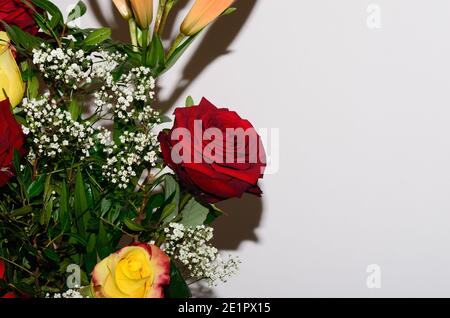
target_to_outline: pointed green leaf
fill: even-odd
[[[180,223],[187,227],[195,227],[201,225],[203,225],[206,220],[210,210],[198,202],[193,197],[185,206],[181,212],[182,216]]]

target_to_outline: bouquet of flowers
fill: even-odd
[[[154,13],[154,0],[114,0],[115,6],[130,26],[131,43],[114,42],[110,28],[82,29],[69,23],[86,13],[87,8],[81,0],[68,15],[64,16],[55,4],[47,0],[0,0],[0,298],[34,297],[159,298],[163,297],[182,298],[191,296],[189,285],[202,279],[213,285],[225,280],[237,270],[239,259],[222,257],[211,241],[213,234],[212,225],[223,213],[214,203],[249,193],[262,194],[257,184],[265,169],[265,153],[260,137],[251,124],[229,109],[217,107],[204,98],[197,103],[189,96],[183,106],[175,109],[173,128],[165,129],[172,119],[159,112],[155,94],[155,80],[173,66],[203,30],[216,19],[233,12],[232,0],[196,0],[181,25],[179,35],[166,46],[161,39],[166,22],[179,0],[160,0]]]

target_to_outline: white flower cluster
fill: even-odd
[[[228,259],[223,259],[216,248],[207,243],[213,238],[213,228],[202,225],[194,228],[188,228],[181,224],[177,223],[170,223],[165,230],[166,238],[166,242],[163,248],[165,252],[183,265],[194,279],[207,279],[209,284],[212,286],[216,285],[218,281],[226,282],[229,277],[237,273],[239,267],[240,261],[237,257],[229,256]]]
[[[80,159],[82,160],[90,156],[89,150],[95,146],[94,136],[95,130],[87,123],[80,123],[72,119],[70,112],[63,110],[55,100],[49,99],[49,94],[44,94],[42,98],[30,100],[26,99],[23,100],[23,105],[26,116],[27,123],[26,132],[31,134],[33,142],[35,146],[35,154],[41,157],[48,157],[53,158],[67,150],[73,152],[79,151],[81,155]]]
[[[87,55],[85,51],[81,50],[74,51],[72,48],[64,49],[59,48],[54,49],[42,44],[41,49],[33,49],[33,62],[43,74],[44,78],[57,81],[56,83],[65,85],[65,86],[75,90],[86,84],[90,84],[95,79],[104,79],[106,75],[116,68],[120,62],[124,61],[125,57],[118,53],[112,53],[103,51],[91,53]]]
[[[76,298],[85,298],[78,290],[72,289],[70,289],[65,292],[61,294],[62,293],[56,293],[52,295],[51,295],[48,293],[47,293],[45,298],[51,298],[58,299],[65,298],[63,299]]]
[[[139,177],[136,172],[136,168],[144,164],[149,168],[153,167],[157,156],[156,150],[158,146],[157,136],[149,130],[148,132],[133,132],[125,131],[119,138],[119,144],[115,143],[112,139],[111,132],[104,128],[99,128],[98,140],[103,147],[103,150],[107,157],[106,164],[102,166],[103,176],[109,180],[112,184],[117,184],[119,188],[127,188],[132,178]]]
[[[96,100],[95,103],[99,109],[110,111],[112,110],[115,116],[126,123],[136,120],[142,121],[159,118],[159,114],[148,106],[154,97],[155,80],[151,75],[151,70],[146,67],[137,67],[132,69],[127,73],[122,75],[117,82],[108,76],[104,77],[107,79],[101,89],[95,95]],[[144,106],[142,111],[138,111],[132,107],[133,103],[137,101],[142,102]]]
[[[159,147],[156,135],[152,133],[156,125],[160,123],[160,114],[150,106],[154,96],[155,81],[151,74],[151,70],[146,67],[136,67],[119,76],[115,72],[125,58],[122,54],[103,51],[87,53],[70,49],[51,49],[44,46],[33,52],[33,61],[46,78],[52,81],[53,86],[67,88],[74,90],[81,88],[92,89],[93,103],[96,107],[93,117],[97,122],[91,125],[73,121],[70,112],[64,110],[64,105],[58,105],[47,95],[42,99],[23,102],[27,118],[26,131],[31,134],[37,149],[31,155],[53,157],[67,149],[72,153],[77,150],[82,151],[80,160],[88,157],[93,148],[106,154],[105,162],[102,167],[103,176],[121,189],[127,188],[133,178],[140,178],[141,170],[154,167]],[[114,131],[122,135],[113,141],[111,132],[99,124],[104,120],[130,127],[128,131]],[[86,86],[91,83],[96,85]]]

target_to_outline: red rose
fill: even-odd
[[[39,28],[36,23],[34,17],[34,13],[32,9],[26,4],[21,0],[0,0],[0,20],[2,20],[8,24],[17,26],[23,30],[34,35],[38,33]],[[4,26],[0,23],[0,30],[4,30]]]
[[[4,280],[5,278],[5,264],[3,260],[0,260],[0,280]]]
[[[174,127],[170,130],[162,131],[159,135],[162,153],[165,163],[177,174],[180,180],[189,190],[202,199],[211,203],[235,197],[241,197],[245,192],[261,195],[261,191],[257,184],[259,179],[262,178],[265,166],[265,153],[260,137],[249,121],[243,119],[236,113],[225,108],[221,109],[217,108],[207,100],[203,99],[200,105],[186,108],[179,108],[175,110],[175,120]]]
[[[10,299],[17,298],[19,297],[13,292],[8,292],[8,293],[1,297],[0,298],[3,298],[8,299],[6,298]]]
[[[12,162],[14,154],[14,149],[18,150],[20,154],[24,154],[23,146],[24,144],[24,135],[20,125],[16,121],[12,113],[9,100],[0,101],[0,187],[5,185],[13,175],[13,166]]]

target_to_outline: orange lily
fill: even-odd
[[[192,36],[200,31],[212,22],[224,12],[235,0],[196,0],[192,8],[184,20],[181,26],[181,33],[187,36]]]
[[[129,0],[133,11],[136,22],[141,29],[144,30],[148,29],[152,21],[153,17],[153,0]]]
[[[124,19],[128,21],[129,20],[133,17],[133,13],[129,5],[129,1],[127,0],[113,0],[114,3],[119,12]]]

